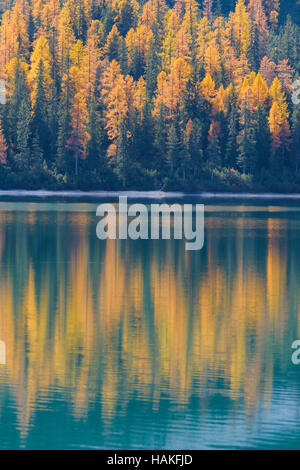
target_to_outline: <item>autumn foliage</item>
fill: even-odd
[[[299,114],[292,102],[293,82],[299,72],[300,65],[299,25],[280,12],[280,0],[238,0],[231,11],[227,1],[211,0],[168,0],[24,0],[5,1],[0,11],[0,79],[6,83],[7,104],[0,106],[0,183],[5,186],[38,186],[98,188],[200,188],[222,184],[228,187],[250,187],[281,184],[283,176],[296,182],[300,156],[298,147]]]

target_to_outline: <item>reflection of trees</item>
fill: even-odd
[[[138,398],[152,400],[154,408],[158,407],[161,395],[167,395],[171,402],[184,406],[192,396],[202,398],[208,389],[228,396],[233,400],[242,399],[251,414],[259,398],[269,399],[276,350],[280,351],[287,339],[293,339],[298,327],[297,321],[299,289],[295,284],[299,271],[297,243],[290,241],[289,251],[283,241],[289,237],[287,219],[264,219],[207,217],[205,247],[201,252],[185,252],[183,243],[176,241],[114,241],[100,242],[95,235],[95,217],[87,213],[69,213],[1,212],[0,217],[0,271],[1,337],[7,344],[7,365],[0,369],[0,377],[7,375],[17,404],[19,425],[25,437],[27,428],[34,420],[36,400],[57,393],[66,394],[75,417],[84,419],[97,394],[101,396],[103,421],[108,423],[113,417],[117,406],[125,411],[132,392]]]

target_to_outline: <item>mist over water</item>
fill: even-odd
[[[6,364],[0,364],[0,448],[66,449],[73,448],[139,449],[264,448],[300,448],[300,367],[291,363],[291,343],[300,337],[300,205],[276,202],[212,202],[205,204],[205,232],[204,249],[194,252],[185,251],[185,240],[99,240],[96,236],[96,203],[48,202],[44,204],[13,201],[0,203],[0,340],[6,344]]]

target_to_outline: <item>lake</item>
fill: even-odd
[[[300,201],[265,201],[205,200],[205,236],[203,250],[185,251],[185,240],[99,240],[96,236],[96,209],[101,200],[20,200],[2,198],[0,202],[0,339],[5,348],[5,363],[0,365],[0,449],[242,449],[300,448],[300,367],[291,362],[293,341],[300,338]]]

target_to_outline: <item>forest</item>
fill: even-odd
[[[199,191],[203,190],[246,191],[300,191],[300,97],[300,78],[300,5],[298,0],[109,0],[2,0],[0,7],[0,79],[5,85],[6,100],[0,106],[0,189],[126,189]]]

